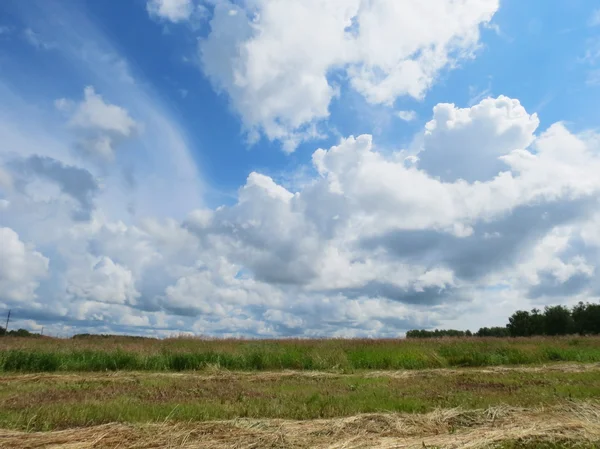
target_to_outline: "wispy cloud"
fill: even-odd
[[[491,96],[492,94],[491,80],[489,80],[487,88],[481,89],[477,86],[469,86],[469,97],[468,106],[472,106],[479,103],[483,99]]]
[[[600,37],[592,38],[587,41],[586,49],[584,55],[581,59],[581,62],[590,64],[591,65],[595,65],[600,58]]]
[[[593,12],[590,18],[588,23],[590,27],[600,26],[600,8]]]
[[[173,22],[178,22],[188,20],[192,14],[194,7],[192,0],[149,0],[147,4],[147,10],[150,15],[156,17]]]
[[[118,160],[114,171],[121,173],[120,164],[134,165],[140,182],[135,194],[138,214],[152,214],[156,213],[182,217],[191,209],[202,204],[203,181],[197,166],[189,151],[188,139],[183,127],[149,84],[132,69],[128,61],[107,37],[81,9],[64,7],[60,2],[35,2],[37,8],[22,9],[22,21],[29,26],[23,35],[32,46],[44,49],[50,48],[60,54],[60,63],[72,86],[92,86],[118,108],[122,108],[144,126],[144,131],[128,142],[128,150],[119,153],[122,160]],[[34,141],[44,127],[56,130],[62,140],[62,147],[70,149],[63,154],[47,154],[71,163],[73,150],[80,140],[67,129],[68,118],[55,109],[52,125],[46,116],[33,121],[30,115],[17,116],[18,109],[8,113],[10,105],[5,102],[0,107],[0,114],[14,119],[16,129],[21,129],[19,140]],[[126,211],[130,201],[123,198],[117,183],[108,183],[99,201],[109,204],[109,209],[123,219],[130,214]],[[27,86],[21,85],[18,79],[9,80],[15,101],[26,92]],[[77,98],[67,98],[59,102],[59,106],[66,107]],[[40,148],[38,144],[26,143],[20,148]],[[61,117],[64,130],[57,129],[55,121]],[[15,137],[9,126],[0,129],[0,138],[3,130]],[[60,94],[50,99],[48,103],[60,98]],[[153,179],[145,184],[141,179]],[[117,212],[119,206],[125,212]]]
[[[588,39],[584,56],[578,60],[587,66],[587,72],[586,85],[591,86],[596,86],[600,84],[600,69],[597,68],[600,61],[600,37],[595,37],[597,38]],[[598,10],[598,14],[600,17],[600,10]]]
[[[39,33],[36,32],[30,28],[26,28],[23,32],[24,39],[33,46],[38,49],[50,50],[56,47],[56,43],[48,41],[41,37]]]
[[[417,114],[415,111],[411,110],[402,110],[396,112],[397,117],[404,121],[409,122],[414,120],[417,118]]]
[[[593,70],[589,72],[587,77],[586,84],[589,86],[600,86],[600,69],[596,69],[598,70]]]

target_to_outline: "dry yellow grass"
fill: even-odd
[[[564,403],[563,405],[544,409],[525,409],[498,407],[482,410],[441,409],[425,415],[401,414],[371,414],[335,419],[304,421],[272,420],[240,420],[185,424],[172,424],[167,421],[162,424],[134,426],[115,424],[53,432],[35,433],[0,431],[0,444],[3,449],[55,449],[178,448],[182,449],[265,448],[306,448],[339,449],[377,448],[381,449],[437,447],[473,449],[491,447],[504,441],[513,440],[592,442],[600,441],[600,403],[596,402]]]

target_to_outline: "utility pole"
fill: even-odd
[[[8,334],[8,327],[11,314],[11,310],[9,309],[7,317],[5,329],[5,333]]]

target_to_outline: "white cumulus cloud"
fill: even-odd
[[[495,99],[489,98],[470,108],[458,108],[452,104],[439,104],[435,106],[433,119],[427,123],[424,138],[423,151],[419,155],[419,166],[434,176],[439,176],[442,180],[453,181],[457,179],[463,179],[470,182],[487,180],[495,176],[507,166],[498,158],[515,150],[527,148],[535,138],[534,133],[540,124],[536,114],[529,114],[518,100],[501,96]]]
[[[69,125],[80,134],[80,140],[78,146],[83,152],[105,161],[112,161],[114,158],[115,144],[122,140],[132,136],[141,129],[141,125],[134,120],[126,109],[120,106],[108,103],[96,92],[91,85],[84,88],[84,97],[81,102],[76,103],[63,98],[56,100],[55,104],[57,108],[70,114]]]
[[[416,162],[407,166],[401,153],[380,152],[371,135],[349,136],[330,148],[317,149],[312,156],[314,174],[295,190],[284,187],[268,175],[251,172],[232,205],[194,210],[183,221],[153,217],[126,223],[112,218],[100,207],[85,221],[75,221],[57,205],[45,206],[47,199],[22,196],[19,192],[7,192],[7,213],[0,215],[4,223],[9,217],[19,234],[51,251],[43,251],[53,260],[46,282],[39,284],[43,268],[32,278],[11,277],[10,291],[28,292],[30,309],[17,310],[26,319],[36,320],[41,316],[73,326],[86,326],[96,331],[161,332],[186,331],[214,335],[292,336],[392,336],[414,327],[470,326],[504,324],[494,311],[507,312],[545,302],[566,304],[600,296],[600,284],[594,278],[600,258],[600,241],[597,237],[600,185],[600,138],[592,132],[574,134],[561,122],[540,131],[538,119],[513,98],[486,99],[468,109],[441,103],[434,108],[432,120],[420,131],[422,145]],[[35,259],[45,258],[17,242],[9,231],[4,239]],[[52,226],[30,214],[55,212]],[[444,156],[449,173],[432,162]],[[428,161],[427,152],[437,155]]]
[[[66,274],[67,284],[66,292],[74,298],[114,304],[134,304],[139,294],[135,287],[135,283],[132,272],[128,269],[113,262],[108,256],[102,256],[97,258],[89,257],[81,263],[74,263]]]
[[[39,280],[47,275],[49,264],[49,260],[40,253],[20,240],[19,235],[12,229],[5,227],[0,227],[0,300],[12,302],[26,302],[36,298],[36,291],[39,285]]]
[[[417,0],[377,0],[368,2],[359,0],[310,0],[231,2],[224,0],[216,3],[210,24],[211,32],[200,44],[200,54],[204,71],[218,88],[227,92],[234,107],[241,116],[246,129],[252,136],[261,131],[269,139],[282,141],[290,151],[302,140],[307,138],[305,130],[329,116],[329,106],[333,98],[339,95],[341,86],[330,79],[329,74],[337,72],[346,74],[351,87],[365,97],[369,103],[391,105],[401,95],[420,99],[433,83],[441,70],[451,67],[460,59],[473,56],[479,44],[480,26],[489,23],[499,6],[498,0],[463,0],[459,2],[436,1],[424,3]]]

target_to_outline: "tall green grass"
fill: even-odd
[[[465,338],[428,341],[400,340],[290,340],[276,341],[176,339],[162,340],[129,340],[125,338],[80,341],[55,339],[28,341],[16,338],[3,338],[0,342],[0,372],[106,371],[128,370],[143,371],[176,371],[199,370],[214,367],[230,370],[256,371],[265,370],[336,370],[340,371],[414,369],[453,367],[473,367],[505,365],[540,364],[554,362],[600,362],[600,338],[594,337],[498,339]]]

